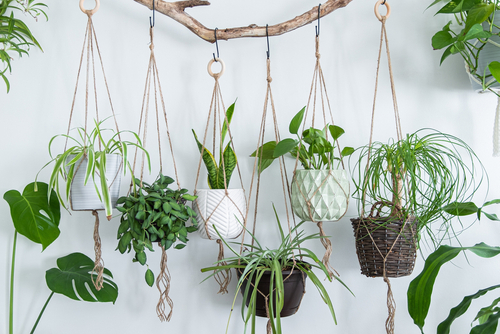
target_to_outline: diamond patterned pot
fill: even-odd
[[[295,214],[303,220],[316,222],[323,221],[338,221],[346,212],[348,207],[350,186],[346,171],[344,170],[296,170],[291,186],[292,204]]]
[[[197,213],[198,231],[203,239],[218,239],[220,238],[215,230],[215,227],[223,238],[231,239],[239,236],[243,230],[244,218],[246,211],[246,201],[245,194],[243,189],[228,189],[228,195],[224,189],[201,189],[194,192],[198,197],[193,203],[193,210]]]

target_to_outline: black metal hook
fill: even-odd
[[[318,37],[320,32],[320,12],[321,2],[318,6],[318,25],[316,27],[316,37]]]
[[[217,57],[215,57],[215,53],[213,54],[214,60],[214,61],[218,62],[219,54],[218,42],[217,37],[217,32],[218,28],[215,28],[214,32],[216,48],[217,53]]]
[[[153,18],[152,20],[150,16],[149,20],[150,18],[150,27],[153,28],[155,24],[155,1],[157,0],[153,0]]]
[[[267,47],[267,59],[271,58],[270,57],[270,50],[269,41],[268,28],[268,24],[266,24],[266,31]]]
[[[384,0],[382,4],[383,5],[385,5],[386,4],[386,0]]]

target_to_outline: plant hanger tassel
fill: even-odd
[[[198,230],[201,236],[210,240],[216,240],[219,245],[218,261],[224,260],[224,247],[220,237],[227,239],[237,238],[241,233],[246,222],[245,216],[246,208],[246,198],[236,154],[230,124],[233,115],[235,104],[231,105],[226,112],[221,92],[219,81],[225,70],[225,64],[219,57],[218,44],[216,40],[217,55],[209,61],[207,69],[210,76],[214,78],[214,86],[204,134],[203,141],[199,141],[193,129],[193,133],[200,152],[200,156],[196,178],[194,194],[198,196],[193,203],[193,208],[197,215],[197,220],[199,225]],[[220,287],[219,292],[223,294],[228,292],[227,288],[231,279],[231,270],[226,270],[213,276]],[[198,189],[198,184],[202,161],[204,162],[208,172],[208,183],[210,190]],[[241,189],[229,189],[228,185],[235,168],[240,180]],[[212,155],[207,148],[207,139],[211,122],[213,126]],[[212,66],[215,61],[221,65],[221,71],[215,74],[212,70]],[[219,163],[217,163],[215,150],[218,145],[220,150]],[[228,139],[228,143],[224,148],[226,135]],[[218,266],[223,266],[225,262],[218,262]],[[217,28],[214,35],[217,37]]]
[[[84,0],[80,0],[79,6],[83,13],[88,16],[87,24],[74,93],[67,130],[65,147],[65,151],[68,144],[69,134],[71,126],[80,76],[85,55],[86,62],[85,73],[86,77],[85,82],[85,96],[84,133],[81,133],[85,145],[87,145],[88,129],[89,93],[92,93],[90,87],[89,81],[92,80],[92,88],[95,101],[95,120],[96,124],[100,123],[96,83],[95,59],[94,52],[96,50],[101,68],[113,118],[119,141],[121,141],[120,134],[107,82],[102,59],[97,39],[92,20],[92,16],[97,12],[100,6],[100,0],[95,0],[96,6],[92,9],[87,11],[84,7]],[[97,209],[79,209],[75,208],[70,200],[72,211],[91,211],[95,217],[94,238],[95,260],[94,273],[98,273],[96,280],[92,274],[92,280],[96,289],[99,290],[103,287],[103,279],[104,263],[101,256],[101,241],[99,235],[99,219]],[[103,193],[99,195],[105,205],[106,216],[109,222],[112,216],[112,205],[109,190],[115,182],[119,183],[120,179],[120,170],[123,165],[123,161],[121,161],[117,172],[110,178],[112,179],[109,187],[103,187]],[[79,168],[86,168],[83,164],[84,159],[86,159],[86,152],[84,152],[82,159],[76,164],[75,175]],[[101,157],[100,163],[105,165],[106,157]],[[100,149],[103,144],[100,135],[98,140]],[[71,184],[75,183],[75,178],[72,178]],[[70,199],[75,195],[71,192]],[[100,172],[106,172],[107,171],[101,170]]]

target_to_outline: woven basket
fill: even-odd
[[[356,250],[361,269],[361,273],[369,277],[384,277],[384,257],[388,256],[385,263],[386,277],[391,278],[401,277],[410,275],[413,271],[416,257],[416,244],[417,240],[416,223],[414,217],[409,217],[406,224],[401,220],[376,217],[378,218],[367,218],[351,219],[352,224],[356,241]]]

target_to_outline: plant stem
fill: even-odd
[[[10,289],[10,296],[9,317],[9,334],[13,334],[13,309],[14,287],[14,280],[15,258],[16,253],[17,235],[17,230],[15,230],[13,246],[11,265]]]
[[[44,305],[33,327],[30,333],[31,334],[33,334],[34,333],[37,326],[47,306],[51,299],[54,294],[54,292],[52,291]]]

